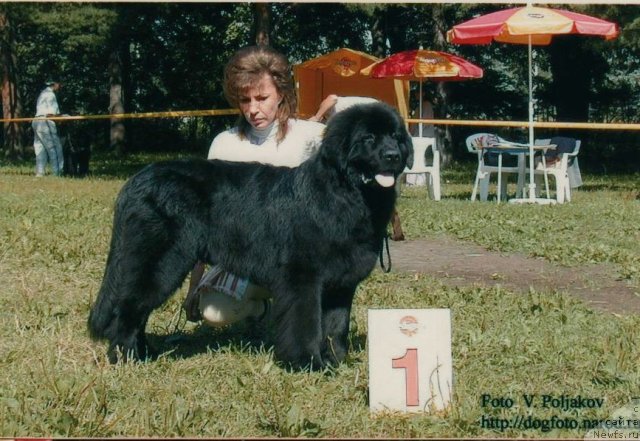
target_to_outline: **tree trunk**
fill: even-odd
[[[444,6],[440,5],[431,5],[434,28],[434,49],[442,51],[446,51],[447,43],[446,39],[447,25],[444,15]],[[450,164],[452,157],[451,147],[452,143],[452,137],[449,126],[444,126],[444,128],[436,127],[436,135],[438,139],[438,146],[440,153],[441,163],[441,167],[445,167]],[[448,113],[449,93],[447,83],[442,81],[437,83],[438,116],[435,118],[444,118]]]
[[[553,104],[555,104],[557,111],[557,120],[566,122],[588,121],[589,111],[589,105],[591,94],[590,90],[596,54],[589,54],[584,45],[584,37],[570,37],[556,38],[549,49],[550,57],[550,68],[553,80],[552,89]]]
[[[120,54],[117,48],[112,51],[110,56],[109,67],[110,89],[110,99],[109,110],[110,114],[121,114],[125,112],[124,103],[123,80],[123,69]],[[126,151],[126,132],[123,118],[114,117],[110,119],[110,147],[115,151],[118,156],[124,155]]]
[[[125,113],[129,107],[128,96],[131,89],[130,79],[131,61],[130,50],[131,30],[135,28],[138,11],[135,7],[131,8],[116,4],[114,8],[118,16],[117,22],[113,29],[109,49],[109,63],[108,67],[109,81],[109,111],[112,115]],[[110,121],[110,148],[119,156],[123,156],[128,152],[129,135],[124,118],[112,117]]]
[[[408,5],[399,6],[395,4],[387,4],[385,10],[384,32],[385,36],[383,43],[387,44],[388,40],[388,49],[390,54],[416,48],[415,41],[412,39],[410,48],[408,45],[407,39],[406,18],[407,11],[413,10],[413,7]]]
[[[263,45],[268,46],[270,41],[270,31],[271,11],[269,3],[257,2],[253,4],[253,26],[256,45]]]
[[[18,86],[17,60],[14,49],[15,47],[15,39],[7,13],[3,7],[0,11],[0,59],[2,63],[2,98],[3,118],[5,119],[21,117],[22,111],[22,105],[19,93]],[[25,135],[24,126],[20,123],[16,123],[4,122],[3,127],[4,143],[3,147],[5,156],[12,158],[24,158],[25,154]]]
[[[387,38],[385,30],[385,9],[377,6],[374,10],[371,24],[372,46],[372,55],[383,59],[386,55],[386,38]]]

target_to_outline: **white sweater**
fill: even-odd
[[[209,150],[208,159],[216,159],[240,162],[257,162],[279,166],[295,167],[307,159],[317,150],[320,145],[325,126],[320,123],[303,120],[290,119],[288,132],[284,140],[278,144],[276,141],[277,127],[275,123],[262,130],[252,129],[247,139],[241,140],[238,135],[238,128],[235,127],[221,133],[214,138]]]

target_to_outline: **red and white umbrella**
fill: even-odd
[[[569,11],[542,7],[535,7],[529,4],[527,6],[507,9],[484,15],[457,25],[448,31],[447,36],[448,41],[459,44],[488,44],[494,41],[507,43],[524,44],[528,45],[529,81],[529,132],[530,166],[529,200],[525,202],[535,202],[534,164],[533,155],[534,132],[533,127],[534,108],[532,78],[532,45],[549,45],[554,35],[574,34],[604,37],[607,41],[616,38],[620,32],[617,24],[590,16]]]
[[[390,78],[420,82],[419,115],[422,115],[422,80],[427,79],[434,81],[461,81],[472,79],[482,78],[484,72],[481,68],[459,56],[444,52],[420,49],[416,49],[395,53],[361,70],[360,74],[374,78]],[[419,124],[420,136],[422,135],[422,124]]]

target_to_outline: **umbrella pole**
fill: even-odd
[[[419,103],[419,113],[418,118],[422,120],[422,100],[423,102],[422,93],[422,79],[420,79],[419,84],[419,95],[418,99]],[[418,134],[419,132],[419,137],[422,137],[423,129],[423,123],[421,122],[419,123],[419,127]]]
[[[528,36],[528,78],[529,96],[528,111],[529,115],[528,126],[528,134],[529,164],[530,176],[528,188],[528,197],[517,198],[509,201],[513,203],[527,203],[548,204],[552,204],[556,201],[548,198],[536,198],[535,189],[536,189],[535,178],[535,172],[534,167],[535,163],[534,158],[534,131],[533,120],[534,114],[533,91],[532,41],[532,37],[530,33]]]
[[[530,176],[528,188],[528,198],[523,197],[519,199],[512,199],[511,202],[518,203],[527,203],[550,204],[555,202],[549,199],[536,198],[535,189],[536,189],[535,178],[535,172],[534,167],[535,163],[534,158],[534,133],[533,120],[534,114],[533,91],[533,74],[532,51],[532,34],[528,34],[528,87],[529,91],[528,104],[528,112],[529,116],[528,125],[528,131],[529,163]],[[527,7],[531,6],[533,2],[529,1],[527,3]]]
[[[528,127],[529,147],[529,165],[530,171],[529,194],[529,198],[532,202],[536,199],[535,190],[536,186],[534,176],[535,175],[534,168],[534,139],[533,116],[534,112],[533,95],[532,72],[532,37],[529,33],[528,40],[528,84],[529,94],[528,105],[529,123]]]

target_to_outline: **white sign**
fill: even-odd
[[[369,309],[368,314],[368,333],[370,410],[374,412],[391,411],[414,412],[430,412],[442,410],[448,407],[452,393],[453,378],[451,348],[451,318],[449,309]]]

